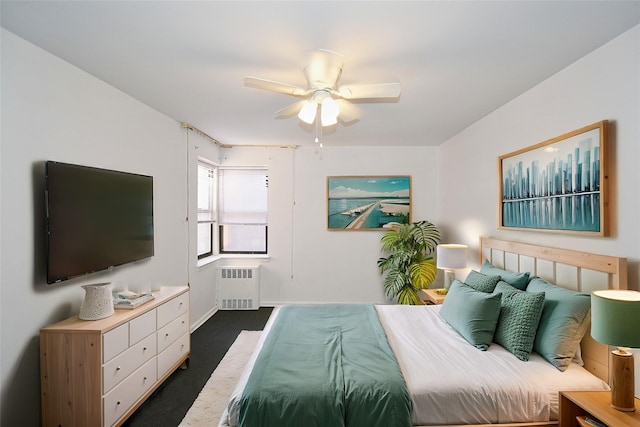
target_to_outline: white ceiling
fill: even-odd
[[[384,1],[138,1],[0,1],[2,27],[95,76],[179,122],[188,122],[225,144],[313,144],[314,127],[302,124],[296,117],[275,120],[274,113],[299,99],[243,86],[243,76],[250,75],[306,87],[303,71],[308,50],[321,48],[339,52],[346,58],[340,83],[401,82],[402,93],[398,101],[381,103],[358,102],[360,121],[347,125],[340,123],[324,130],[324,145],[437,145],[640,22],[640,1]]]

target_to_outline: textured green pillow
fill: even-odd
[[[537,329],[541,317],[545,296],[544,292],[533,293],[519,290],[503,281],[500,281],[495,288],[495,293],[501,293],[501,311],[493,341],[501,345],[519,359],[523,361],[528,361],[533,347]]]
[[[501,279],[501,277],[497,275],[493,276],[489,276],[478,272],[472,269],[465,280],[465,283],[470,286],[474,289],[480,291],[489,293],[493,292],[497,284]]]
[[[526,292],[545,292],[545,299],[542,314],[536,335],[533,350],[541,355],[548,361],[561,371],[566,370],[573,358],[584,335],[589,327],[590,321],[590,295],[566,289],[553,285],[538,277],[533,277]]]
[[[489,261],[485,261],[483,265],[481,266],[480,273],[491,276],[491,275],[495,275],[500,276],[502,281],[506,282],[511,285],[518,289],[522,290],[526,289],[529,282],[529,272],[513,272],[501,269],[498,268],[492,265]]]
[[[479,349],[485,351],[492,342],[500,311],[500,294],[494,294],[477,291],[458,280],[454,280],[440,309],[440,316],[470,343]]]

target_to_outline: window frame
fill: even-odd
[[[264,224],[265,232],[264,251],[228,251],[224,249],[224,243],[223,241],[224,237],[223,224],[218,224],[218,246],[220,249],[219,253],[224,255],[231,254],[257,255],[264,255],[268,254],[268,224]]]
[[[208,209],[202,210],[199,206],[199,199],[196,203],[196,220],[197,224],[196,237],[197,238],[196,249],[197,259],[202,260],[219,254],[218,240],[215,235],[217,230],[218,218],[217,208],[218,200],[218,173],[219,167],[203,158],[199,158],[197,164],[198,171],[197,178],[198,200],[200,195],[200,168],[203,167],[209,170],[213,175],[209,177],[214,182],[210,185],[209,204]],[[199,253],[200,233],[198,229],[201,224],[209,224],[209,231],[208,235],[210,251]],[[210,220],[200,220],[199,215],[210,211]]]
[[[252,170],[264,172],[265,181],[266,195],[267,199],[265,209],[265,222],[252,222],[230,223],[223,221],[224,202],[221,200],[224,196],[224,176],[219,175],[218,186],[218,246],[219,254],[224,255],[264,255],[268,254],[268,194],[269,172],[267,166],[245,167],[224,166],[219,168],[220,174],[224,175],[224,171],[248,171]],[[264,226],[264,250],[225,250],[225,238],[224,227],[230,225],[249,226],[260,225]]]

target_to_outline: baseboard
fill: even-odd
[[[369,300],[365,301],[347,301],[343,302],[335,301],[288,301],[284,302],[280,301],[264,301],[260,300],[260,307],[274,307],[286,305],[311,305],[334,304],[393,304],[390,302],[384,302],[376,301],[378,302],[373,302]]]
[[[218,311],[218,307],[216,306],[215,306],[199,319],[192,325],[191,324],[191,329],[190,333],[192,333],[205,323],[208,320]]]

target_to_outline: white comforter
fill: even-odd
[[[594,389],[599,390],[609,389],[606,384],[576,364],[572,364],[565,372],[561,372],[535,353],[528,362],[521,361],[499,345],[493,343],[486,352],[481,351],[468,343],[439,316],[440,306],[409,306],[386,305],[377,307],[378,314],[397,358],[413,401],[413,424],[418,425],[496,423],[557,420],[558,390]]]
[[[469,424],[544,421],[557,419],[558,391],[583,389],[608,390],[608,385],[576,364],[572,364],[564,373],[559,371],[541,357],[534,353],[529,361],[523,362],[497,344],[492,344],[486,352],[480,351],[468,343],[439,316],[440,306],[418,306],[378,305],[376,310],[401,368],[413,403],[413,425]],[[228,406],[220,422],[220,426],[237,426],[240,398],[254,362],[271,325],[278,312],[276,308],[267,324],[257,347],[233,392]]]

